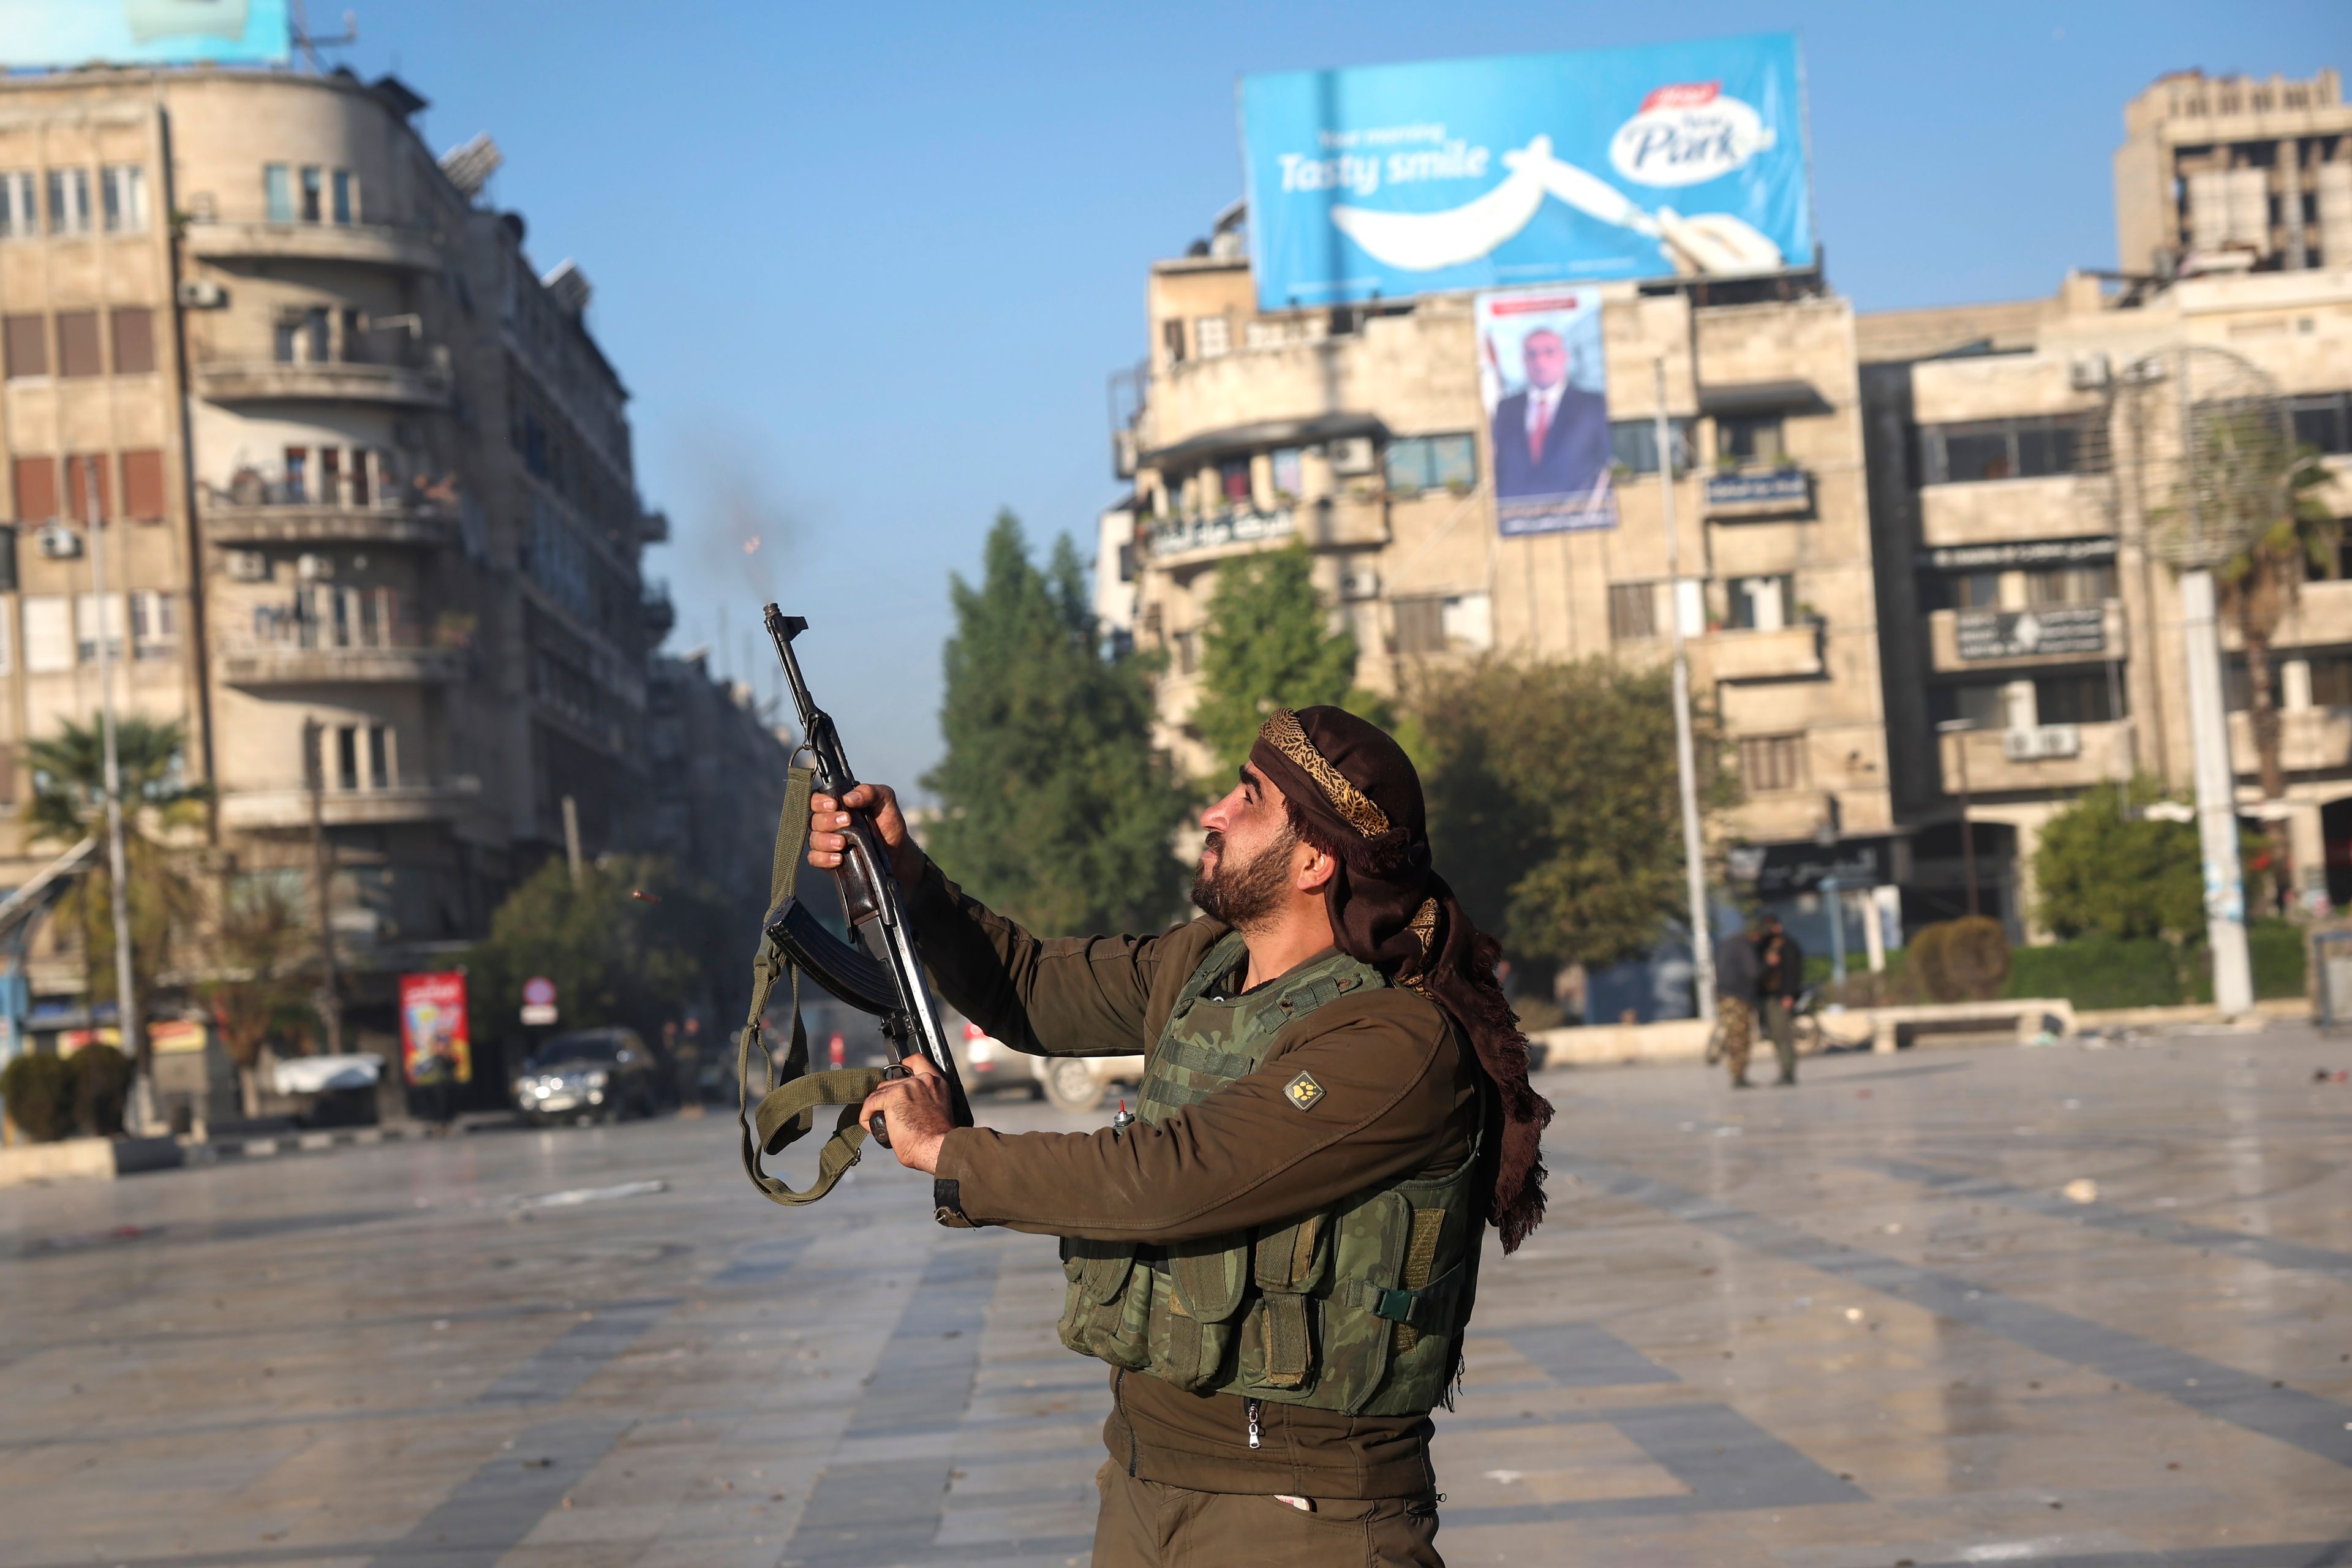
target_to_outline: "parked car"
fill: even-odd
[[[528,1060],[511,1085],[517,1109],[527,1121],[541,1125],[561,1119],[586,1116],[598,1121],[618,1120],[632,1115],[651,1116],[658,1101],[657,1070],[653,1054],[635,1033],[622,1026],[571,1032],[550,1039]]]
[[[1094,1109],[1112,1084],[1140,1084],[1146,1059],[1140,1055],[1081,1058],[1032,1056],[1016,1051],[961,1016],[948,1010],[942,1016],[968,1094],[1007,1090],[1049,1100],[1059,1109],[1074,1112]]]

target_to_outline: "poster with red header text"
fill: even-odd
[[[436,1058],[456,1082],[469,1082],[472,1073],[465,974],[457,971],[404,974],[399,980],[403,1074],[411,1085],[433,1071]]]

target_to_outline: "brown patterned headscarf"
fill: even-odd
[[[1544,1203],[1540,1140],[1553,1108],[1528,1082],[1528,1047],[1496,977],[1499,945],[1474,927],[1446,882],[1433,870],[1422,788],[1414,767],[1401,747],[1379,727],[1333,706],[1276,710],[1262,728],[1248,760],[1284,793],[1291,825],[1302,839],[1337,859],[1339,868],[1326,887],[1327,905],[1339,950],[1417,991],[1448,1013],[1469,1038],[1480,1066],[1496,1091],[1488,1100],[1486,1145],[1495,1174],[1491,1215],[1508,1253],[1542,1220]]]

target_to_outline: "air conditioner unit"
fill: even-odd
[[[2073,389],[2079,391],[2096,391],[2108,386],[2111,373],[2109,356],[2104,353],[2090,353],[2074,359],[2070,367],[2070,379]]]
[[[1381,586],[1380,574],[1374,568],[1352,565],[1344,571],[1340,582],[1340,597],[1346,601],[1368,601],[1379,598]]]
[[[48,559],[68,559],[78,557],[82,552],[81,539],[73,531],[57,523],[50,523],[40,530],[37,536],[40,553]]]
[[[178,303],[184,308],[200,310],[220,309],[226,304],[226,291],[219,282],[206,279],[188,279],[179,281],[176,293]]]
[[[1377,455],[1373,442],[1370,437],[1351,437],[1327,443],[1327,456],[1334,473],[1346,476],[1363,475],[1374,472],[1377,466]]]
[[[267,557],[259,551],[234,550],[224,552],[224,563],[227,575],[233,580],[244,582],[262,582],[268,578],[269,574]]]
[[[332,578],[334,573],[332,557],[306,552],[299,557],[297,563],[297,574],[299,579],[304,582]]]

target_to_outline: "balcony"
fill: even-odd
[[[248,260],[323,261],[378,267],[407,271],[432,271],[439,268],[440,259],[430,239],[415,231],[374,226],[279,223],[190,223],[185,233],[190,255],[209,261]]]
[[[1922,543],[1933,547],[2061,539],[2113,532],[2113,523],[2107,512],[2108,482],[2104,476],[2057,475],[2048,477],[1935,484],[1924,487],[1919,493]]]
[[[1701,671],[1717,681],[1755,681],[1815,679],[1822,676],[1822,629],[1811,621],[1770,630],[1724,630],[1708,634],[1700,646]]]
[[[437,548],[456,542],[457,527],[456,516],[427,505],[404,503],[360,506],[277,500],[241,504],[218,492],[212,492],[200,509],[206,539],[217,545],[236,548],[352,544]]]
[[[246,644],[224,648],[220,663],[224,679],[233,685],[254,687],[339,684],[440,684],[454,681],[462,675],[465,657],[462,649],[414,647],[304,647]]]
[[[368,826],[447,820],[467,813],[480,801],[481,780],[467,774],[441,780],[370,789],[327,789],[320,795],[320,818],[327,826]],[[222,825],[236,829],[304,828],[310,823],[310,795],[305,787],[296,785],[266,789],[225,791],[221,797]]]
[[[1150,524],[1148,536],[1150,552],[1156,563],[1181,564],[1251,552],[1267,544],[1286,541],[1297,533],[1297,514],[1286,507],[1268,511],[1234,510],[1203,517],[1170,519]]]
[[[1704,515],[1715,520],[1732,521],[1804,515],[1813,510],[1811,473],[1795,468],[1727,469],[1710,474],[1705,479],[1703,494]]]
[[[2294,612],[2284,618],[2272,640],[2274,650],[2341,644],[2352,638],[2352,578],[2304,582],[2297,593]],[[2222,645],[2234,651],[2243,647],[2233,616],[2223,616],[2221,620]]]
[[[394,364],[344,362],[290,363],[271,361],[200,363],[196,369],[197,392],[208,401],[223,404],[291,402],[345,402],[399,407],[444,408],[451,402],[451,379],[444,369]]]
[[[1948,795],[1960,795],[1964,763],[1968,792],[1978,797],[1995,795],[2080,789],[2129,776],[2130,726],[2126,721],[2074,725],[2047,725],[2032,731],[1973,730],[1937,737],[1943,788]]]
[[[1937,609],[1928,616],[1928,632],[1932,668],[1938,673],[1980,672],[2019,668],[2103,662],[2127,657],[2126,625],[2120,602],[2112,598],[2098,605],[2043,605],[2018,611]]]
[[[2281,765],[2287,773],[2339,771],[2352,765],[2352,708],[2312,708],[2280,712]],[[2259,775],[2259,761],[2249,712],[2238,711],[2229,715],[2233,771],[2242,778]]]

